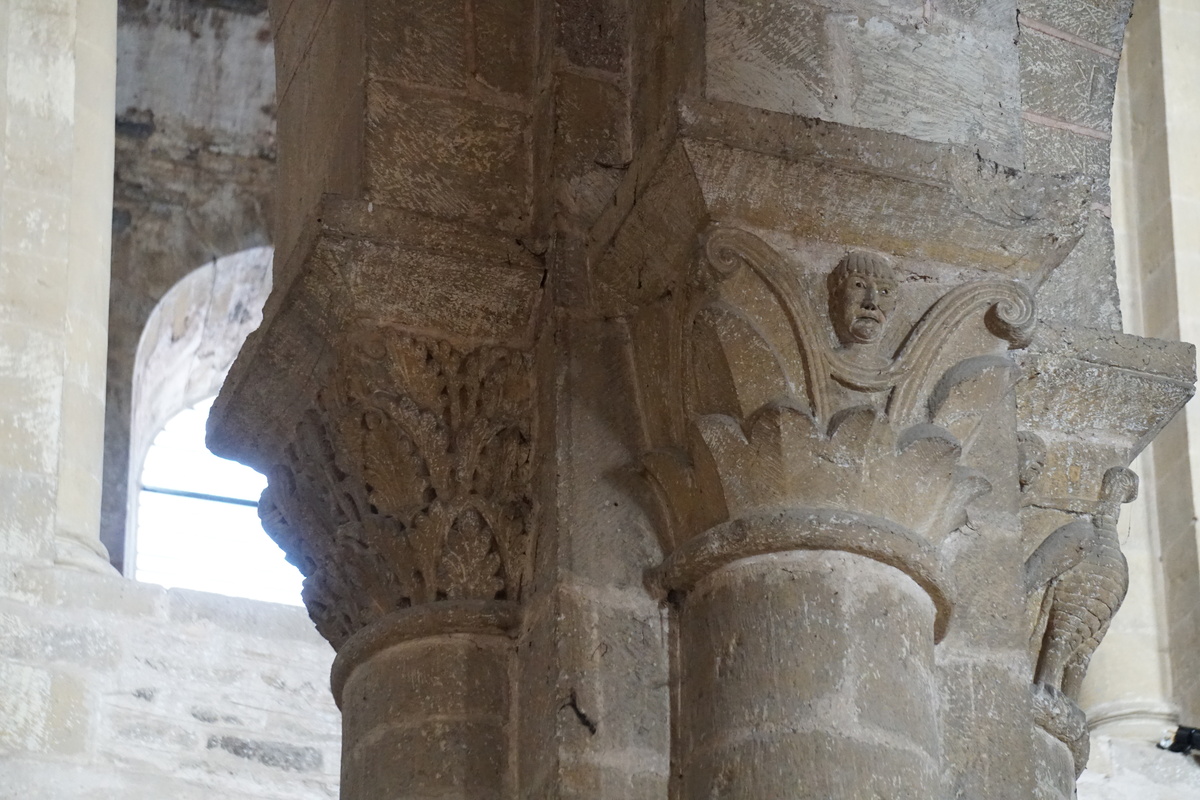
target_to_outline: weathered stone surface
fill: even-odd
[[[627,0],[556,0],[559,43],[567,57],[574,65],[614,72],[620,72],[624,64],[629,13]]]
[[[1026,111],[1050,117],[1056,120],[1073,124],[1101,134],[1111,132],[1111,107],[1093,102],[1096,96],[1111,96],[1115,90],[1117,62],[1113,56],[1093,51],[1027,27],[1022,32],[1021,55],[1021,98]],[[1061,80],[1063,67],[1078,77],[1074,80]]]
[[[343,690],[344,735],[349,746],[343,758],[343,791],[360,796],[422,797],[450,792],[479,798],[501,798],[507,794],[504,776],[507,749],[506,720],[509,712],[508,679],[508,645],[502,637],[440,637],[417,639],[383,651],[356,666]]]
[[[990,269],[1039,281],[1067,256],[1084,229],[1088,190],[1085,181],[1022,174],[969,157],[965,164],[959,151],[882,134],[864,134],[838,125],[804,122],[778,115],[748,114],[731,106],[689,106],[684,112],[689,139],[679,155],[672,154],[644,192],[651,198],[632,215],[602,262],[600,255],[607,238],[593,245],[595,269],[613,271],[613,282],[642,278],[641,294],[652,298],[663,280],[644,281],[648,270],[669,270],[674,252],[687,238],[675,230],[681,225],[703,226],[706,214],[717,221],[824,241],[838,241],[965,269]],[[655,236],[672,241],[651,244],[649,251],[663,254],[652,260],[627,251],[623,241],[640,241]],[[868,155],[859,160],[860,148],[869,146]],[[692,199],[697,187],[702,199]],[[657,219],[671,216],[667,225]],[[735,147],[718,143],[731,140]]]
[[[314,245],[308,273],[269,304],[263,314],[270,319],[281,307],[290,309],[275,337],[251,336],[243,353],[288,366],[292,384],[241,384],[230,392],[250,392],[256,397],[245,405],[231,404],[236,410],[272,405],[281,411],[269,420],[230,419],[228,431],[239,428],[237,435],[215,429],[210,446],[268,470],[270,461],[261,461],[259,443],[287,441],[298,413],[309,407],[334,361],[332,355],[340,317],[405,322],[419,331],[438,331],[449,325],[450,336],[457,340],[502,342],[526,348],[532,338],[532,320],[541,297],[545,273],[540,260],[512,240],[498,239],[477,228],[452,236],[453,227],[374,203],[345,202],[330,198],[321,211],[322,239]],[[227,395],[221,395],[218,408],[228,404]],[[392,288],[381,292],[380,281]]]
[[[1015,13],[1007,26],[968,25],[915,3],[854,2],[832,10],[827,4],[797,0],[785,3],[768,3],[755,0],[708,0],[706,96],[713,99],[744,104],[773,111],[899,133],[918,139],[979,146],[987,157],[1014,166],[1018,158],[1011,144],[1017,124],[1019,97],[1013,62]]]
[[[373,82],[367,88],[367,119],[364,146],[365,178],[370,198],[385,204],[428,212],[447,219],[464,218],[520,231],[526,221],[530,187],[529,156],[524,135],[528,119],[525,114],[484,105],[474,101],[427,96],[396,97],[392,89]]]
[[[379,34],[368,39],[367,61],[367,70],[376,79],[455,89],[464,89],[467,78],[467,25],[465,4],[451,4],[429,0],[425,2],[403,4],[380,2],[374,3],[369,23]]]
[[[295,241],[276,294],[219,403],[211,440],[217,449],[275,469],[263,516],[309,577],[306,600],[322,631],[341,651],[332,682],[346,713],[345,795],[472,793],[479,796],[886,797],[1064,797],[1087,754],[1078,683],[1125,590],[1116,518],[1135,480],[1125,467],[1191,394],[1191,353],[1119,334],[1104,168],[1112,62],[1105,46],[1019,14],[1017,2],[562,2],[488,6],[406,7],[415,51],[344,10],[313,31],[335,43],[300,60],[329,67],[330,52],[354,53],[352,30],[378,54],[379,74],[363,74],[363,108],[310,121],[297,111],[281,132],[312,167],[288,166],[284,186],[338,180],[337,195],[282,210]],[[327,70],[288,85],[297,107],[341,108]],[[449,44],[426,59],[409,60],[436,32]],[[329,141],[360,142],[363,149],[331,155]]]
[[[932,735],[932,638],[928,629],[931,607],[923,593],[900,577],[888,578],[888,567],[861,563],[872,577],[847,578],[855,568],[854,558],[837,555],[799,555],[743,562],[713,576],[689,595],[681,614],[682,679],[687,695],[682,702],[685,753],[702,751],[701,762],[712,751],[762,725],[768,730],[817,728],[849,736],[857,725],[879,725],[895,734],[898,722],[909,742],[931,754],[935,745]],[[886,652],[905,655],[912,681],[890,671],[887,698],[871,688],[871,667],[859,659],[874,660],[882,643]],[[855,636],[856,608],[869,615],[880,611],[851,587],[847,580],[860,580],[874,599],[886,594],[886,623],[879,626],[875,635]],[[786,612],[793,608],[806,609],[801,617]]]
[[[617,83],[578,75],[571,72],[563,72],[557,78],[555,106],[557,116],[555,150],[556,170],[567,184],[562,201],[564,214],[569,218],[593,220],[604,211],[630,158],[630,150],[627,94]]]
[[[531,45],[546,36],[537,7],[538,0],[504,0],[504,2],[478,2],[473,9],[475,60],[475,79],[491,89],[526,97],[532,93],[536,76],[535,65],[542,55],[539,48]]]
[[[1096,2],[1092,0],[1024,0],[1021,4],[1021,14],[1026,18],[1040,22],[1059,30],[1079,37],[1094,44],[1117,51],[1121,49],[1125,23],[1129,19],[1131,0],[1120,0],[1116,2]]]
[[[220,749],[238,758],[257,762],[266,766],[289,771],[306,772],[321,769],[321,751],[310,747],[297,747],[281,742],[248,740],[233,736],[210,736],[205,746],[209,750]]]
[[[303,798],[327,798],[336,794],[338,754],[337,715],[324,681],[333,653],[313,632],[299,609],[137,584],[115,576],[90,575],[81,581],[55,568],[26,573],[24,583],[41,589],[24,597],[35,606],[6,604],[5,649],[0,675],[8,689],[0,702],[0,749],[5,759],[6,788],[37,798],[85,797],[87,792],[118,791],[127,796],[267,796],[276,791]],[[67,761],[76,766],[46,768]]]

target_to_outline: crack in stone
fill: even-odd
[[[591,735],[595,735],[598,729],[598,724],[590,719],[587,715],[579,706],[576,691],[572,688],[568,702],[559,708],[570,708],[574,713],[579,722],[588,729]]]

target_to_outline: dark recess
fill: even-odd
[[[268,0],[188,0],[188,4],[204,8],[213,8],[230,12],[251,15],[264,14],[268,8]]]

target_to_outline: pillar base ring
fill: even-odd
[[[340,710],[344,687],[356,667],[384,649],[412,640],[447,634],[473,634],[514,637],[520,626],[522,612],[518,603],[507,601],[450,600],[421,605],[397,611],[379,619],[355,633],[340,649],[331,669],[331,690]]]
[[[748,557],[795,550],[837,550],[873,559],[902,571],[927,592],[935,606],[935,641],[941,641],[948,629],[953,606],[953,595],[948,576],[943,573],[935,549],[911,531],[876,516],[823,508],[787,508],[760,512],[752,516],[744,516],[716,526],[682,544],[657,567],[648,572],[647,581],[651,589],[662,595],[672,592],[688,592],[702,578],[721,567]]]
[[[1131,700],[1106,702],[1087,708],[1087,725],[1090,732],[1097,734],[1119,736],[1130,738],[1129,729],[1134,728],[1145,731],[1147,741],[1155,741],[1163,730],[1176,727],[1180,724],[1180,715],[1179,708],[1173,704],[1152,700],[1135,699]]]

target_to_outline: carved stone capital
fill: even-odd
[[[923,559],[940,560],[948,537],[966,522],[968,505],[993,488],[994,507],[1020,507],[1016,466],[985,464],[967,452],[981,435],[994,443],[1013,411],[1012,393],[1019,373],[1010,352],[1028,345],[1037,323],[1034,289],[1068,256],[1086,226],[1088,188],[1074,179],[1009,175],[955,149],[874,132],[756,112],[752,119],[735,107],[696,99],[682,111],[680,137],[641,181],[636,205],[596,224],[589,254],[592,300],[602,312],[630,320],[630,345],[644,434],[642,467],[662,514],[658,530],[667,561],[656,575],[663,590],[679,589],[670,576],[691,573],[677,561],[706,548],[694,540],[775,514],[852,514],[900,537],[874,548],[872,557],[899,567],[943,601],[955,595],[946,568],[930,569]],[[779,531],[779,547],[820,540],[836,550],[839,538]],[[849,535],[845,548],[862,553],[864,546]],[[735,536],[720,544],[736,557]]]
[[[937,636],[946,632],[954,591],[938,552],[944,539],[966,521],[966,505],[992,489],[988,479],[962,461],[964,442],[970,444],[991,411],[1012,395],[1017,366],[1005,353],[1029,342],[1035,318],[1033,297],[1022,284],[1008,280],[976,280],[934,293],[913,291],[901,269],[846,266],[887,264],[884,256],[859,253],[821,266],[786,255],[749,230],[716,225],[699,235],[694,268],[676,296],[640,310],[634,325],[634,352],[649,447],[642,467],[663,511],[661,535],[668,558],[655,577],[664,592],[684,590],[699,577],[697,570],[760,553],[802,549],[842,549],[894,565],[928,590],[938,610]],[[870,316],[872,336],[848,337],[854,318]],[[826,309],[810,301],[823,285],[830,287]]]
[[[443,601],[516,601],[526,580],[531,514],[531,360],[528,354],[495,345],[461,349],[449,343],[385,328],[353,336],[317,401],[296,426],[294,438],[270,473],[270,483],[259,506],[264,526],[306,576],[303,597],[319,630],[337,648],[366,626],[397,611]]]
[[[958,666],[942,678],[947,696],[976,697],[986,668],[977,652],[1029,652],[1028,674],[1001,679],[1012,703],[1029,693],[1030,721],[1066,744],[1080,766],[1086,758],[1087,731],[1074,698],[1090,657],[1124,593],[1125,569],[1113,532],[1120,502],[1130,497],[1130,461],[1190,396],[1194,375],[1189,348],[1098,331],[1056,329],[1039,318],[1035,295],[1071,253],[1089,223],[1088,188],[1070,180],[999,172],[962,153],[825,124],[804,128],[784,119],[742,121],[737,110],[698,101],[682,114],[681,137],[642,184],[632,213],[597,225],[590,254],[592,300],[605,314],[626,319],[643,435],[640,467],[654,499],[664,560],[649,576],[651,586],[687,613],[689,592],[737,561],[773,553],[835,549],[887,564],[910,577],[933,601],[933,639]],[[960,707],[959,726],[987,726]]]

